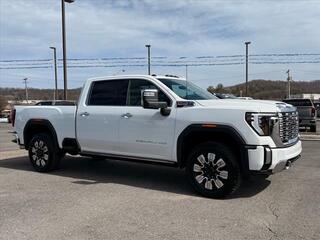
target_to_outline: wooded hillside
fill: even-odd
[[[271,99],[280,100],[286,98],[287,94],[287,81],[260,80],[253,80],[249,81],[248,88],[248,95],[256,99]],[[312,93],[320,93],[320,79],[315,81],[295,81],[291,82],[291,94]],[[226,87],[218,83],[217,87],[208,86],[208,91],[212,92],[227,93],[231,93],[237,96],[240,96],[242,90],[243,97],[245,93],[245,83],[232,86]]]
[[[249,96],[250,96],[256,99],[275,99],[279,100],[285,98],[287,93],[287,82],[283,81],[263,80],[253,80],[249,82]],[[295,81],[291,83],[291,94],[310,93],[320,93],[320,79],[315,81]],[[232,86],[225,87],[221,84],[219,84],[215,87],[211,86],[208,87],[208,91],[212,92],[225,93],[231,93],[239,97],[242,90],[242,95],[246,94],[245,93],[245,83]],[[6,100],[25,100],[25,90],[20,88],[0,88],[0,96]],[[28,90],[29,95],[29,99],[36,100],[53,100],[53,89],[36,89],[32,88]],[[76,89],[70,89],[68,92],[68,100],[77,100],[81,90],[80,87]],[[61,88],[59,91],[59,99],[63,99],[63,91]]]

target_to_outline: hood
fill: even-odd
[[[261,100],[253,100],[233,99],[214,99],[210,100],[196,100],[196,101],[200,106],[217,109],[227,109],[242,110],[250,112],[278,112],[295,111],[295,109],[292,105],[284,103],[284,102],[277,101]]]

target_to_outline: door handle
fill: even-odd
[[[127,119],[133,116],[131,113],[126,113],[122,115],[121,116],[121,117]]]
[[[85,117],[91,115],[87,112],[82,112],[84,113],[80,113],[80,116]]]

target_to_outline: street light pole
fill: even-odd
[[[248,96],[248,45],[252,43],[250,42],[245,42],[246,48],[246,85],[245,94],[247,98]]]
[[[151,64],[150,51],[151,45],[147,44],[149,45],[146,45],[144,46],[148,48],[148,75],[151,75]]]
[[[290,99],[291,97],[291,91],[290,82],[292,79],[291,80],[292,77],[290,75],[290,71],[289,69],[286,73],[288,74],[287,79],[288,83],[287,87],[288,85],[288,94],[287,98]]]
[[[27,82],[28,78],[24,78],[23,80],[25,85],[25,94],[27,105],[28,103],[28,89]]]
[[[58,94],[57,79],[57,68],[56,53],[56,49],[55,47],[51,47],[49,48],[53,50],[54,70],[55,83],[54,96],[54,101],[57,100],[58,100]]]
[[[64,84],[64,100],[67,100],[67,72],[66,47],[66,38],[65,21],[65,2],[70,3],[74,2],[76,0],[61,0],[62,18],[62,38],[63,56],[63,66]]]

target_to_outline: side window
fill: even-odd
[[[114,106],[124,106],[126,105],[126,101],[128,84],[128,80],[107,80],[105,81],[97,81],[92,83],[90,96],[89,98],[88,105],[93,105]]]
[[[146,80],[140,79],[136,79],[134,80],[130,80],[129,85],[129,90],[127,100],[127,105],[130,106],[141,106],[141,98],[142,90],[147,89],[157,89],[158,91],[159,101],[162,101],[167,102],[168,106],[172,105],[171,104],[171,100],[156,86],[152,83]]]

